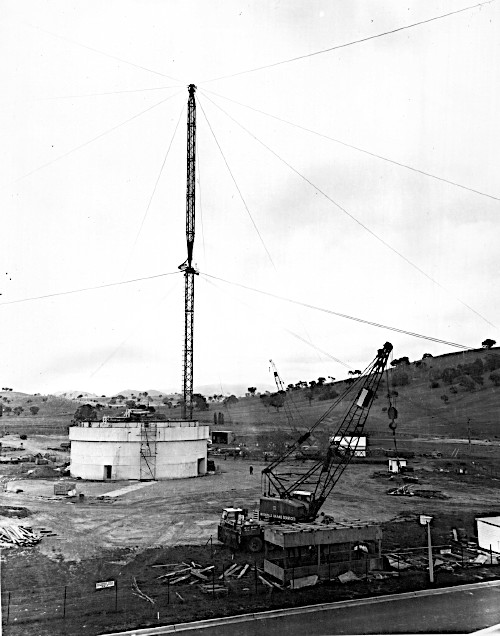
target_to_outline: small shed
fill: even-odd
[[[388,463],[388,468],[389,472],[393,473],[397,473],[401,472],[404,467],[405,469],[407,465],[407,461],[406,459],[396,458],[389,458]]]
[[[76,496],[76,484],[73,482],[61,482],[54,484],[54,495],[72,496]]]
[[[476,518],[478,543],[479,547],[486,550],[490,550],[497,553],[500,553],[500,516],[488,517]]]
[[[212,431],[211,435],[212,443],[215,444],[220,444],[227,445],[234,441],[233,431],[223,430],[219,430],[217,431]]]

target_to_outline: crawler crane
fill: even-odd
[[[332,491],[355,453],[359,438],[363,433],[365,424],[393,347],[391,343],[386,342],[373,361],[359,378],[351,384],[318,421],[278,458],[270,463],[262,472],[265,484],[265,494],[260,500],[258,519],[252,518],[246,508],[224,508],[218,528],[218,540],[225,544],[255,553],[262,549],[264,527],[269,524],[292,522],[297,523],[315,521],[325,501]],[[306,464],[300,472],[289,464],[295,453],[320,424],[334,427],[336,422],[331,412],[349,395],[355,395],[343,417],[337,425],[336,432],[330,436],[324,459]]]

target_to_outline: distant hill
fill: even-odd
[[[199,393],[207,397],[215,395],[222,395],[227,396],[234,395],[237,397],[245,396],[248,391],[248,387],[253,385],[251,383],[249,384],[225,384],[221,386],[221,384],[216,384],[200,385],[195,387],[194,392]],[[270,385],[259,385],[258,390],[260,392],[271,391],[275,391],[277,387]]]
[[[72,400],[79,399],[96,399],[101,397],[95,394],[83,391],[71,390],[69,391],[60,391],[55,393],[54,395],[60,397]]]

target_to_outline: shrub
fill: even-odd
[[[500,386],[500,374],[498,373],[491,373],[489,376],[489,378],[494,385],[496,386]]]
[[[27,440],[27,436],[26,434],[22,434],[19,436],[21,440]]]
[[[398,372],[393,375],[392,382],[393,386],[404,386],[408,385],[410,381],[409,378],[408,374],[404,372]]]
[[[430,388],[432,389],[439,388],[440,385],[439,382],[435,381],[432,381],[430,384]]]
[[[334,399],[339,395],[337,391],[332,387],[328,386],[323,389],[323,390],[321,394],[319,395],[318,400],[322,401]]]

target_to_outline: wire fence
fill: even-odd
[[[74,621],[92,615],[120,615],[121,619],[129,616],[135,620],[165,619],[169,616],[174,616],[181,605],[194,606],[200,603],[202,598],[214,608],[217,603],[224,603],[228,595],[232,597],[276,593],[294,594],[293,590],[287,589],[281,590],[279,584],[263,583],[261,575],[265,574],[251,558],[245,579],[225,575],[230,563],[220,564],[214,567],[203,585],[194,585],[202,582],[193,580],[174,586],[164,579],[163,584],[155,580],[139,582],[140,591],[134,587],[134,579],[129,575],[122,575],[106,581],[68,585],[44,586],[21,589],[3,590],[1,596],[3,625],[11,625],[49,621]],[[394,550],[383,555],[384,567],[382,571],[370,571],[366,568],[356,568],[358,580],[366,580],[399,577],[428,571],[428,547]],[[432,546],[433,567],[438,576],[440,571],[456,571],[465,568],[494,566],[498,564],[496,554],[490,550],[477,550],[458,544]],[[341,571],[350,572],[354,561],[346,561]],[[340,555],[331,561],[336,566],[342,565]],[[221,599],[217,593],[222,591],[226,593]]]

